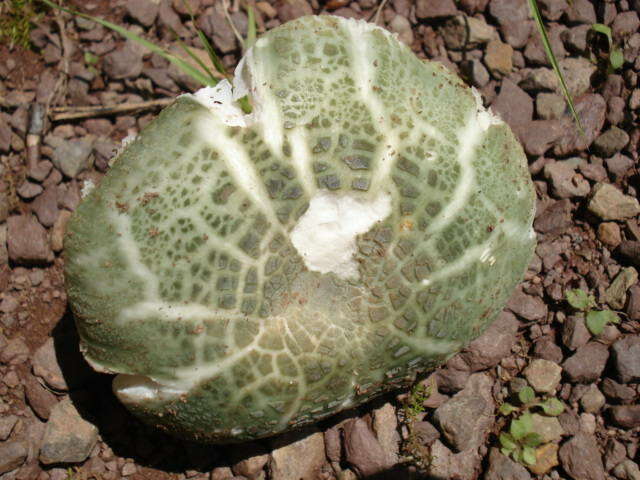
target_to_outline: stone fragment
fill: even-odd
[[[383,450],[389,464],[393,465],[398,462],[399,448],[401,439],[397,429],[398,425],[395,409],[390,403],[386,403],[382,407],[374,411],[374,415],[373,428],[376,434],[377,439]]]
[[[494,100],[491,106],[492,110],[499,115],[512,128],[517,125],[527,123],[532,120],[533,110],[533,103],[531,97],[524,91],[509,79],[505,78],[502,82],[500,92]]]
[[[605,162],[608,171],[612,179],[617,182],[627,175],[628,171],[635,166],[634,161],[630,158],[620,153],[616,153],[611,157],[606,159]]]
[[[480,455],[474,450],[468,450],[458,453],[454,453],[441,442],[437,440],[431,445],[431,461],[428,470],[429,478],[467,480],[474,480],[477,476],[477,472],[481,459]]]
[[[591,79],[597,69],[595,65],[585,58],[581,57],[569,57],[559,61],[560,67],[562,69],[564,78],[569,92],[574,98],[579,96],[588,91],[591,85]]]
[[[554,341],[550,336],[544,336],[537,340],[534,345],[534,357],[544,359],[558,364],[562,362],[563,358],[562,350]]]
[[[545,178],[550,181],[553,195],[558,198],[562,198],[583,197],[589,194],[591,188],[589,183],[583,176],[576,172],[577,163],[570,160],[548,162],[544,168],[544,172]]]
[[[307,0],[280,0],[276,5],[279,20],[284,23],[299,17],[307,15],[312,15],[313,13],[311,6]]]
[[[571,478],[575,480],[605,480],[605,474],[601,456],[594,436],[580,432],[563,444],[559,452],[559,456],[561,464],[564,469]]]
[[[417,18],[422,19],[429,19],[445,17],[456,15],[458,12],[455,4],[453,0],[417,0],[415,13]]]
[[[345,439],[344,440],[346,459],[356,473],[361,476],[366,477],[381,473],[392,466],[389,462],[389,458],[385,453],[381,445],[363,419],[357,418],[347,423],[344,428]]]
[[[534,227],[537,232],[544,233],[559,233],[561,232],[572,224],[571,215],[571,203],[568,199],[564,199],[555,202],[548,206],[540,216],[538,216],[534,222]]]
[[[29,405],[36,415],[40,418],[45,420],[49,418],[52,409],[57,403],[57,397],[41,385],[36,378],[32,376],[29,376],[23,380],[23,384],[25,391],[25,395]]]
[[[597,380],[603,371],[609,355],[607,346],[600,343],[592,341],[577,349],[576,353],[567,359],[562,366],[567,377],[571,382],[578,383],[591,383]]]
[[[141,24],[147,27],[151,26],[154,23],[159,11],[159,2],[152,0],[128,0],[125,5],[126,5],[127,12],[130,16]]]
[[[39,459],[43,464],[48,465],[59,463],[72,463],[81,462],[86,459],[97,442],[98,432],[96,427],[82,418],[68,397],[55,405],[48,420],[40,448]]]
[[[616,247],[621,243],[622,239],[621,232],[620,228],[618,224],[613,222],[603,222],[598,226],[598,230],[597,232],[599,240],[608,247],[612,249]]]
[[[607,100],[607,115],[606,117],[608,122],[613,125],[617,125],[623,122],[625,117],[625,111],[626,103],[624,99],[620,97],[615,96]]]
[[[473,372],[490,368],[498,364],[502,359],[510,354],[512,347],[517,343],[517,335],[519,323],[513,314],[503,311],[499,316],[482,335],[470,343],[459,355],[465,363],[469,366],[469,370]]]
[[[414,37],[413,32],[411,24],[407,18],[401,15],[396,15],[392,20],[389,25],[390,30],[398,34],[399,40],[409,46],[413,45]]]
[[[57,169],[69,178],[74,178],[81,172],[88,168],[91,163],[91,155],[93,146],[94,138],[90,136],[84,138],[60,142],[54,151],[52,160]]]
[[[3,338],[0,337],[0,360],[0,364],[17,365],[26,361],[30,353],[29,348],[21,337],[14,337],[5,344],[3,346]]]
[[[103,61],[103,70],[109,77],[115,80],[128,79],[134,79],[140,76],[143,68],[143,60],[144,50],[132,40],[127,40],[123,46],[105,55]]]
[[[415,436],[418,442],[423,445],[430,445],[441,436],[437,428],[433,426],[430,422],[426,421],[415,421],[412,427],[412,432]]]
[[[557,77],[551,68],[544,67],[530,69],[524,72],[524,77],[519,83],[520,87],[528,91],[535,91],[546,90],[553,91],[557,90],[559,85]]]
[[[612,347],[612,357],[614,366],[618,377],[623,383],[636,382],[640,381],[640,335],[629,335],[615,342]]]
[[[634,217],[640,213],[640,204],[637,199],[631,196],[625,195],[613,185],[606,183],[599,183],[592,189],[592,197],[588,205],[588,210],[595,215],[603,220],[621,220]]]
[[[269,455],[266,449],[260,444],[253,442],[250,442],[243,444],[242,455],[244,458],[233,465],[232,470],[234,474],[243,476],[249,478],[254,478],[262,472],[269,460]]]
[[[498,39],[490,41],[487,45],[485,52],[484,61],[487,67],[493,76],[499,78],[510,73],[513,68],[512,58],[513,56],[513,48],[508,44],[504,43]]]
[[[273,480],[298,480],[302,478],[316,478],[326,460],[323,435],[320,431],[313,429],[302,433],[298,432],[284,436],[274,443],[269,464],[269,472]],[[292,437],[296,440],[291,441]]]
[[[469,79],[472,85],[478,88],[482,88],[489,82],[490,78],[489,73],[480,60],[476,59],[471,59],[466,61],[461,62],[460,67],[462,74]]]
[[[622,310],[626,304],[627,294],[627,290],[638,281],[638,273],[634,267],[628,267],[622,269],[615,278],[609,287],[605,292],[604,300],[613,310]]]
[[[597,19],[595,9],[592,3],[588,0],[576,0],[572,2],[567,10],[567,17],[570,23],[582,23],[592,25],[597,22]]]
[[[17,188],[16,192],[22,199],[28,200],[36,197],[41,194],[43,190],[42,186],[32,182],[25,181]]]
[[[552,66],[543,43],[542,39],[538,31],[534,31],[524,50],[524,55],[529,65],[542,65],[550,67]],[[549,40],[552,50],[558,61],[564,59],[567,54],[560,36],[567,28],[563,25],[556,23],[547,23],[546,28],[547,36]]]
[[[61,391],[66,391],[68,387],[63,374],[59,366],[54,343],[54,339],[50,337],[46,340],[44,344],[36,350],[32,360],[33,371],[35,375],[43,379],[50,388]]]
[[[611,407],[611,417],[614,423],[620,427],[630,429],[640,427],[640,407],[639,403],[634,405],[623,405]]]
[[[564,98],[562,95],[555,93],[540,92],[536,97],[536,111],[539,117],[544,120],[552,120],[561,118],[564,116],[566,108],[566,103]]]
[[[555,145],[557,141],[563,137],[566,129],[566,125],[563,121],[557,120],[535,120],[515,126],[514,132],[522,143],[526,153],[532,156],[541,156],[548,150]]]
[[[640,480],[640,468],[638,464],[629,459],[625,459],[617,465],[615,467],[613,470],[613,474],[620,480]]]
[[[582,315],[572,315],[567,318],[563,324],[562,329],[562,340],[564,345],[570,350],[574,351],[587,343],[590,339],[591,335],[586,326],[584,318]]]
[[[533,23],[530,16],[529,7],[526,0],[492,0],[489,5],[489,12],[498,22],[500,26],[500,30],[505,41],[514,48],[521,48],[525,46],[533,29]]]
[[[449,444],[458,452],[477,449],[482,443],[494,421],[493,413],[495,406],[491,392],[493,381],[489,376],[483,373],[477,373],[470,376],[466,387],[434,411],[434,420]]]
[[[497,33],[494,28],[482,20],[474,17],[469,17],[465,15],[456,15],[447,20],[440,31],[447,47],[454,50],[469,48],[485,44],[496,37]]]
[[[629,403],[636,397],[636,393],[634,389],[627,385],[621,384],[610,378],[605,378],[601,384],[602,391],[606,397],[616,402]]]
[[[536,413],[532,414],[533,427],[533,431],[539,434],[543,443],[560,440],[564,432],[557,418]]]
[[[597,94],[585,94],[574,102],[575,103],[576,111],[580,117],[583,129],[583,133],[578,130],[573,121],[564,124],[565,133],[554,146],[554,155],[563,156],[578,153],[588,148],[599,133],[604,124],[606,113],[606,103],[603,97]]]
[[[11,440],[11,441],[0,443],[0,475],[14,470],[23,464],[27,457],[28,451],[28,447],[23,440]]]
[[[543,301],[538,297],[526,294],[521,290],[516,290],[512,295],[507,304],[507,308],[520,317],[526,320],[531,321],[539,320],[545,318],[547,314],[547,307]]]
[[[558,459],[558,445],[555,443],[548,443],[537,447],[535,452],[536,458],[536,463],[529,468],[533,474],[540,475],[544,475],[559,464]]]
[[[587,35],[591,29],[590,25],[582,24],[584,25],[578,25],[572,28],[565,30],[562,34],[562,38],[567,48],[571,51],[582,54],[587,50]]]
[[[45,188],[44,192],[35,199],[32,204],[32,209],[41,224],[46,227],[52,227],[59,214],[57,188],[54,184]]]
[[[0,418],[0,441],[4,441],[8,439],[16,424],[18,420],[18,417],[14,415],[5,415],[3,414]]]
[[[7,218],[7,243],[9,258],[14,262],[21,265],[35,265],[47,263],[53,261],[53,254],[49,247],[47,232],[32,215],[20,215]]]
[[[604,405],[606,401],[604,396],[595,384],[590,384],[586,392],[580,397],[580,404],[583,410],[587,413],[597,413]]]
[[[619,12],[615,18],[611,26],[613,37],[619,40],[634,33],[638,32],[640,25],[640,20],[637,12],[633,11]]]
[[[559,384],[561,377],[562,369],[557,363],[542,359],[534,359],[526,368],[523,373],[528,382],[537,392],[546,393],[553,393]]]
[[[596,138],[593,144],[594,152],[604,157],[610,157],[624,148],[629,143],[629,135],[623,130],[615,126],[614,125]]]
[[[51,233],[51,247],[54,252],[60,252],[63,248],[63,243],[67,225],[72,215],[72,213],[66,210],[61,210],[53,226]]]
[[[491,448],[489,455],[489,463],[488,468],[484,476],[484,480],[530,480],[531,476],[523,466],[515,462],[508,457],[504,455],[496,448]]]

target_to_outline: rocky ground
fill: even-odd
[[[520,138],[527,153],[538,196],[536,227],[539,244],[525,279],[494,326],[410,394],[393,395],[302,432],[237,446],[211,447],[175,441],[145,427],[123,409],[110,393],[110,377],[93,373],[80,358],[75,330],[67,308],[62,273],[64,228],[88,181],[96,183],[109,167],[107,161],[124,137],[135,133],[153,118],[155,111],[123,112],[90,118],[64,119],[60,106],[125,105],[169,97],[198,87],[162,59],[85,20],[46,13],[31,34],[32,49],[0,47],[0,441],[0,480],[26,479],[267,479],[276,480],[382,478],[635,480],[639,479],[640,388],[640,247],[638,158],[640,98],[640,0],[539,0],[555,52],[563,67],[584,126],[584,136],[574,126],[524,0],[388,0],[383,7],[378,22],[393,31],[421,57],[440,60],[480,90],[486,102],[508,122]],[[189,44],[197,45],[194,26],[180,0],[75,0],[78,9],[130,27],[157,43],[175,45],[172,28]],[[508,430],[508,419],[496,409],[528,384],[540,398],[559,398],[565,409],[558,417],[534,414],[534,429],[542,438],[535,466],[527,468],[500,453],[498,435]],[[256,2],[260,31],[307,13],[328,13],[372,20],[378,6],[376,0],[281,0]],[[241,52],[220,0],[190,0],[198,26],[212,39],[226,66],[234,67]],[[593,294],[600,308],[618,312],[621,322],[594,336],[564,298],[568,290],[577,288]],[[607,72],[607,41],[589,32],[596,21],[611,27],[615,47],[623,50],[624,67]],[[246,30],[247,16],[231,1],[229,15],[242,34]],[[45,105],[52,121],[42,126],[36,104]]]

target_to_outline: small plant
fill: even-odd
[[[609,310],[594,310],[597,305],[594,297],[581,289],[574,289],[566,292],[566,298],[571,307],[580,312],[584,313],[586,325],[589,330],[593,335],[597,335],[601,334],[608,323],[617,324],[620,322],[618,315],[614,312]]]
[[[506,416],[515,414],[509,426],[509,431],[500,433],[499,440],[502,453],[506,456],[510,456],[517,462],[528,465],[534,465],[536,461],[535,449],[543,443],[540,434],[534,431],[533,418],[530,409],[539,408],[548,416],[559,416],[564,410],[564,406],[561,401],[554,397],[543,399],[537,398],[533,390],[529,385],[519,391],[517,395],[518,406],[505,401],[500,407],[499,413]]]
[[[4,0],[0,5],[0,43],[6,43],[11,50],[16,46],[20,46],[24,48],[29,48],[29,36],[33,23],[37,21],[41,15],[33,4],[33,0]]]
[[[594,32],[602,34],[606,36],[608,44],[608,73],[610,73],[621,68],[624,63],[624,58],[622,50],[615,45],[613,41],[612,32],[610,27],[604,24],[596,23],[591,27]]]
[[[408,430],[408,435],[406,440],[403,445],[403,449],[408,459],[420,468],[426,468],[432,461],[430,449],[424,445],[414,427],[415,423],[420,415],[425,412],[424,402],[430,397],[436,387],[435,381],[433,380],[427,384],[420,382],[416,383],[411,389],[403,403],[404,422]]]

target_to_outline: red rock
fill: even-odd
[[[46,230],[42,227],[34,217],[30,215],[17,216],[9,217],[7,221],[8,229],[7,241],[9,257],[13,262],[23,265],[34,265],[52,262],[54,257],[49,245],[49,241]]]

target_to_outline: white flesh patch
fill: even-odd
[[[112,384],[113,390],[119,400],[126,404],[135,404],[149,400],[161,400],[170,399],[187,392],[186,390],[178,389],[167,386],[154,381],[151,378],[141,375],[118,374],[114,379]]]
[[[322,190],[312,198],[308,209],[298,222],[291,233],[291,240],[309,270],[324,273],[332,272],[341,278],[358,278],[357,265],[353,258],[356,251],[356,236],[367,232],[377,222],[384,220],[391,212],[391,195],[382,192],[374,199],[364,199],[347,194],[341,195]]]
[[[191,96],[192,98],[200,103],[214,113],[225,125],[234,126],[246,127],[248,123],[248,117],[238,105],[236,101],[238,98],[234,89],[229,81],[225,79],[221,81],[213,87],[204,87]],[[239,93],[246,93],[246,89],[242,88],[238,88]]]

